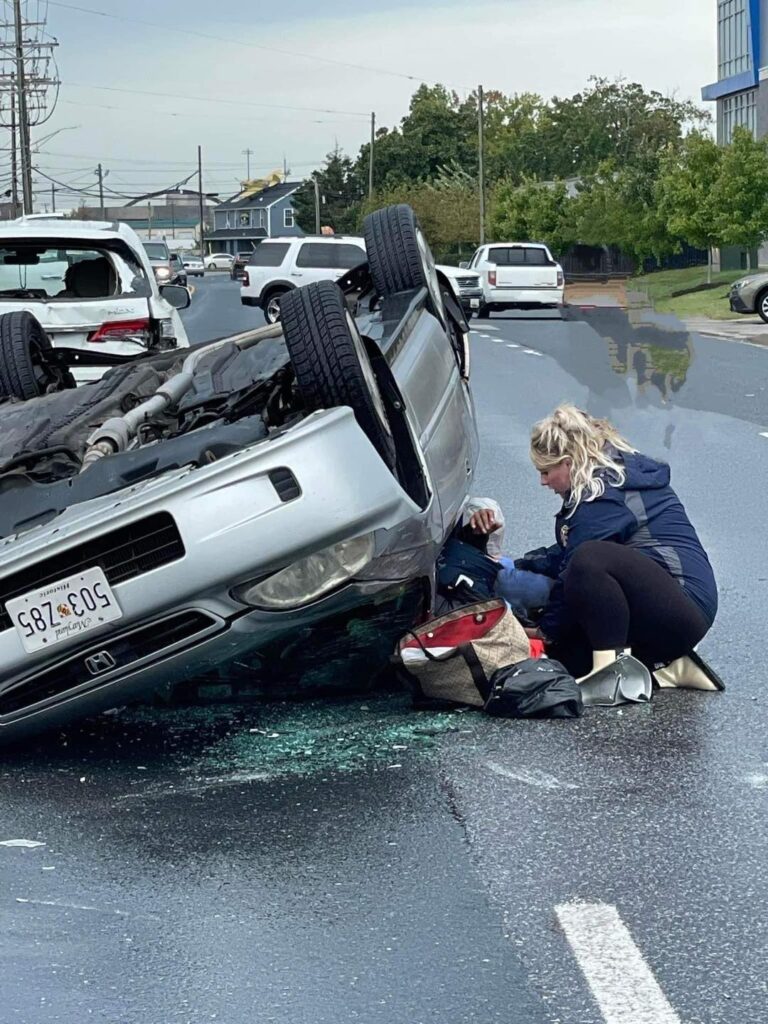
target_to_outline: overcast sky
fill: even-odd
[[[110,171],[109,186],[133,192],[169,184],[195,169],[197,143],[204,147],[207,189],[231,194],[247,170],[243,149],[252,148],[252,175],[281,167],[284,155],[295,179],[304,176],[336,142],[353,155],[367,138],[369,111],[376,110],[378,124],[392,126],[400,120],[419,81],[444,83],[465,94],[479,83],[508,93],[532,91],[548,96],[570,94],[582,88],[590,75],[623,76],[665,93],[699,100],[701,86],[716,78],[714,0],[444,0],[390,0],[385,4],[372,0],[172,0],[67,0],[72,4],[136,20],[117,20],[67,9],[50,1],[49,25],[60,44],[58,57],[63,85],[54,119],[34,136],[70,126],[41,148],[37,166],[65,182],[90,183],[98,160]],[[364,66],[367,70],[295,56],[286,51]],[[157,96],[112,90],[142,90]]]

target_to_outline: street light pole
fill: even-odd
[[[315,213],[316,235],[320,236],[321,232],[320,200],[320,191],[318,179],[316,177],[314,180],[315,204]]]
[[[375,112],[371,112],[371,133],[370,142],[369,165],[369,198],[372,197],[374,189],[374,155],[375,129],[376,117]]]
[[[484,160],[484,94],[482,84],[478,89],[478,137],[479,157],[478,170],[479,192],[480,234],[479,244],[484,246],[485,240],[485,183]]]
[[[205,236],[204,213],[203,191],[202,168],[202,150],[199,144],[197,148],[198,156],[198,179],[199,201],[200,233],[200,244],[201,258],[205,257]]]

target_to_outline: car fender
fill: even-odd
[[[281,279],[271,279],[264,283],[256,298],[260,301],[262,301],[265,294],[277,288],[284,290],[292,290],[296,288],[296,284],[287,280]]]

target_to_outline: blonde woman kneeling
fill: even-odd
[[[516,565],[541,571],[557,580],[539,626],[541,636],[575,676],[603,670],[628,648],[653,671],[691,653],[713,624],[717,609],[717,588],[710,562],[678,496],[670,485],[670,467],[637,452],[607,421],[595,419],[571,405],[562,405],[532,429],[531,456],[543,484],[564,499],[556,520],[557,545],[533,564],[522,558]]]

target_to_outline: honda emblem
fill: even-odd
[[[112,655],[107,651],[102,651],[85,658],[85,665],[91,675],[98,675],[108,671],[116,667],[116,662]]]

